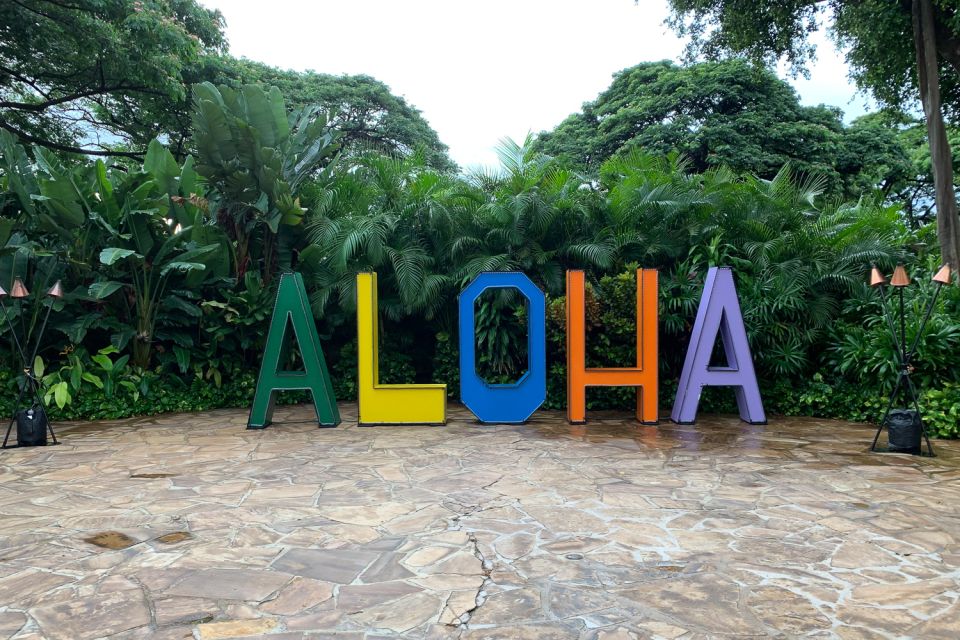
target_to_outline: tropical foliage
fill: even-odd
[[[325,116],[318,107],[300,108],[287,114],[283,97],[275,87],[267,91],[256,85],[246,85],[236,90],[204,83],[194,87],[194,135],[199,161],[198,170],[217,195],[212,204],[221,227],[226,229],[233,243],[237,276],[242,277],[252,267],[266,282],[277,269],[290,270],[293,249],[297,239],[296,228],[301,225],[305,212],[296,193],[307,179],[324,179],[319,173],[335,152],[334,135],[328,128]]]
[[[222,58],[219,70],[211,76],[216,82],[233,86],[252,83],[278,87],[291,107],[298,108],[317,106],[331,114],[331,124],[339,134],[341,146],[346,154],[355,155],[369,151],[405,156],[420,150],[429,166],[442,170],[451,170],[457,168],[447,153],[447,148],[419,111],[402,97],[392,93],[385,83],[366,75],[347,75],[337,76],[309,71],[303,72],[279,69],[246,59],[238,60]]]
[[[7,289],[16,275],[29,285],[33,295],[4,305],[3,355],[9,360],[19,352],[8,326],[22,327],[35,337],[47,307],[53,311],[33,372],[44,380],[44,393],[63,416],[117,417],[137,412],[205,408],[244,403],[250,398],[278,273],[293,268],[304,274],[340,400],[356,393],[355,274],[368,269],[379,273],[383,379],[392,382],[443,380],[457,394],[456,296],[479,272],[494,270],[525,271],[549,296],[550,407],[564,403],[564,271],[576,267],[589,273],[589,361],[600,367],[634,360],[634,270],[639,266],[660,269],[661,367],[665,402],[675,386],[708,267],[734,266],[751,344],[771,410],[877,419],[891,354],[877,300],[864,283],[867,265],[910,264],[916,279],[927,280],[939,257],[928,250],[931,228],[910,228],[899,208],[872,191],[852,201],[826,196],[832,178],[787,163],[770,175],[756,175],[720,164],[701,167],[688,156],[637,147],[621,150],[586,174],[538,150],[534,139],[501,141],[500,168],[458,176],[435,166],[424,151],[391,155],[356,149],[338,154],[338,134],[320,107],[287,108],[279,90],[253,85],[231,87],[200,83],[193,88],[192,138],[196,153],[180,160],[158,140],[149,143],[142,162],[115,163],[56,155],[0,131],[0,283]],[[960,390],[958,292],[952,286],[941,296],[928,334],[922,337],[917,367],[944,435],[951,433],[949,400]],[[503,292],[482,297],[477,306],[479,368],[493,381],[513,380],[526,368],[524,306],[516,296]],[[591,396],[590,407],[621,406],[629,391],[609,390]],[[729,393],[705,394],[706,409],[730,410]],[[65,283],[65,297],[51,300],[44,293],[57,278]],[[927,290],[919,287],[905,302],[919,311]],[[23,380],[0,376],[0,384],[14,387]]]
[[[948,123],[956,123],[960,101],[960,8],[955,0],[828,0],[797,0],[772,7],[749,0],[670,0],[672,15],[668,23],[682,35],[688,36],[689,58],[702,54],[711,59],[729,56],[744,56],[760,63],[771,64],[778,60],[787,60],[795,73],[802,71],[817,51],[810,37],[824,25],[845,55],[853,78],[860,88],[870,92],[883,106],[909,111],[921,106],[929,146],[926,154],[931,163],[938,240],[943,261],[960,270],[960,222]]]

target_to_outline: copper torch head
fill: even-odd
[[[10,293],[10,297],[15,298],[24,298],[29,296],[29,292],[19,277],[16,277]]]
[[[59,298],[63,297],[64,293],[62,284],[60,280],[57,280],[53,286],[47,291],[47,296],[54,298]]]
[[[898,265],[895,270],[890,283],[894,287],[906,287],[911,283],[903,265]]]
[[[933,277],[931,281],[943,284],[949,284],[951,280],[951,270],[949,265],[943,265]]]
[[[874,287],[886,284],[886,280],[880,271],[876,266],[873,266],[871,271],[870,282],[870,286]]]

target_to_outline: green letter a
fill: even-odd
[[[331,381],[320,346],[319,339],[301,275],[297,273],[283,273],[281,277],[253,403],[248,421],[248,429],[262,429],[270,424],[276,392],[286,390],[310,390],[318,422],[323,426],[336,426],[340,421]],[[290,337],[288,330],[291,326],[305,366],[303,371],[280,370],[289,353]]]

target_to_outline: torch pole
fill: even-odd
[[[904,300],[903,287],[899,287],[898,289],[901,338],[901,344],[902,354],[901,361],[905,367],[906,365],[906,357],[907,353],[906,349],[905,322]]]
[[[26,355],[20,341],[14,326],[7,312],[7,308],[0,296],[0,309],[4,316],[18,352],[22,361],[26,361]]]
[[[923,319],[907,355],[907,359],[908,363],[915,353],[918,347],[920,338],[931,316],[943,284],[943,283],[937,281],[934,293],[928,305]]]
[[[901,353],[901,348],[898,337],[893,318],[890,312],[886,294],[884,287],[881,285],[879,288],[882,302],[883,312],[885,318],[897,353],[899,356]]]

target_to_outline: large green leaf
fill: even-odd
[[[91,357],[91,360],[101,366],[101,368],[107,372],[111,372],[114,368],[114,364],[107,355],[98,354]]]
[[[103,389],[103,383],[101,379],[95,375],[86,371],[81,374],[82,379],[92,384],[99,389]]]
[[[56,384],[53,389],[54,397],[58,408],[63,409],[66,405],[70,403],[72,399],[69,391],[67,382],[63,381]]]
[[[188,155],[183,164],[180,174],[180,194],[184,197],[189,197],[192,195],[200,195],[197,183],[198,175],[194,167],[195,161],[192,155]]]
[[[203,258],[215,252],[219,248],[218,245],[208,245],[185,251],[177,256],[175,260],[182,262],[205,262],[197,258]]]
[[[152,258],[153,263],[162,265],[168,256],[171,255],[183,245],[184,238],[188,237],[191,227],[182,228],[166,239],[156,253]]]
[[[271,113],[277,133],[277,138],[276,145],[270,146],[279,146],[290,136],[290,127],[283,95],[281,91],[275,86],[270,86],[267,96]]]
[[[23,209],[30,214],[35,212],[34,199],[40,192],[34,173],[30,165],[30,161],[23,147],[17,143],[16,138],[5,130],[0,130],[0,159],[7,182],[7,188],[15,193]]]
[[[112,265],[117,261],[131,256],[142,259],[144,256],[133,250],[115,247],[110,247],[102,250],[100,254],[100,260],[102,264],[108,265]]]
[[[94,195],[94,199],[97,204],[93,206],[90,213],[92,218],[95,214],[107,222],[112,227],[120,223],[120,206],[115,199],[113,185],[108,174],[107,168],[105,164],[102,160],[98,160],[95,166],[97,186]]]
[[[51,179],[42,179],[38,181],[41,195],[44,196],[43,203],[51,213],[56,224],[67,228],[75,228],[81,226],[86,218],[81,196],[69,177],[65,176],[59,176]]]
[[[112,281],[102,281],[100,282],[95,282],[88,287],[88,294],[91,298],[98,299],[102,299],[107,297],[124,286],[123,283]]]
[[[79,344],[83,342],[89,328],[95,326],[100,326],[103,321],[103,314],[95,312],[87,312],[80,315],[67,322],[58,325],[58,329],[65,334],[72,343]]]
[[[174,346],[173,349],[180,372],[181,373],[186,373],[189,368],[191,358],[191,354],[190,350],[179,346]]]
[[[268,96],[259,85],[244,85],[241,89],[244,105],[246,109],[245,118],[255,131],[262,146],[272,148],[277,146],[288,137],[289,133],[287,119],[282,97],[278,90],[274,89]]]
[[[192,303],[177,295],[170,295],[164,299],[163,304],[166,311],[177,311],[191,317],[198,317],[202,315],[202,311],[198,305]]]
[[[208,82],[193,86],[194,105],[195,105],[193,116],[194,136],[202,165],[217,171],[238,154],[234,143],[222,94],[215,86]]]
[[[206,269],[206,265],[196,262],[185,262],[177,261],[166,264],[161,270],[161,274],[165,275],[172,271],[184,272],[199,271]]]
[[[151,228],[151,221],[159,212],[155,209],[147,209],[145,210],[135,210],[127,212],[125,222],[137,251],[143,255],[149,255],[156,243],[153,232]]]
[[[162,192],[171,195],[177,195],[179,191],[177,181],[181,171],[180,167],[169,150],[155,139],[149,143],[144,162],[143,169],[153,177]]]
[[[212,277],[228,277],[231,273],[231,266],[234,260],[232,243],[226,233],[218,227],[210,225],[199,225],[192,228],[190,234],[190,238],[192,242],[203,247],[212,246],[211,250],[203,255],[202,263],[206,264]]]
[[[171,193],[171,201],[172,216],[183,228],[204,223],[204,213],[194,198],[202,196],[202,190],[198,184],[198,175],[194,167],[194,160],[192,156],[188,156],[180,170],[179,187],[180,196]]]
[[[0,248],[6,245],[10,238],[15,224],[14,220],[6,218],[0,218]]]
[[[310,270],[318,270],[326,258],[326,254],[321,247],[315,244],[309,244],[300,251],[299,256],[300,263],[307,267]]]

